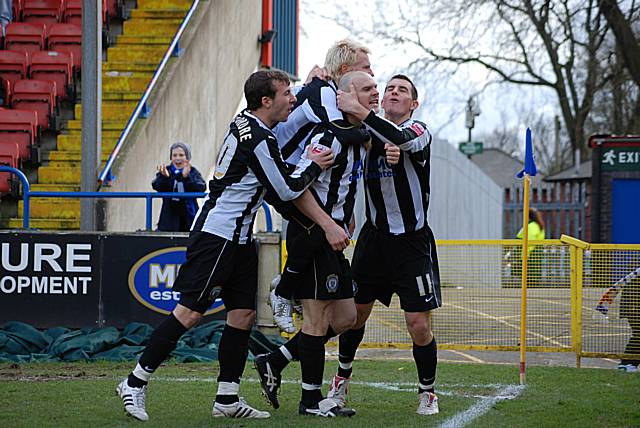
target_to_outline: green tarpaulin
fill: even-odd
[[[39,330],[26,323],[12,321],[6,323],[0,331],[0,362],[63,361],[93,361],[97,360],[120,361],[130,361],[138,358],[153,330],[150,325],[139,323],[130,323],[121,332],[113,327],[99,328],[87,328],[79,330],[72,330],[61,327]],[[171,356],[182,362],[203,362],[218,360],[218,345],[225,323],[222,319],[195,327],[182,336]],[[254,329],[249,340],[250,358],[261,353],[270,352],[285,341],[279,336],[266,336]]]

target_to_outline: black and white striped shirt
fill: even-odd
[[[362,179],[366,150],[363,144],[347,142],[338,139],[330,130],[312,135],[311,144],[315,147],[311,150],[326,150],[330,148],[334,155],[334,162],[332,166],[321,173],[317,180],[312,183],[309,189],[318,203],[334,220],[343,225],[348,225],[352,218],[356,196],[358,180]],[[304,152],[295,175],[303,171],[309,161],[306,157],[306,152]]]
[[[203,231],[243,244],[250,240],[255,214],[263,200],[265,193],[269,190],[283,200],[292,200],[300,196],[309,185],[323,172],[318,165],[310,161],[298,170],[294,178],[286,174],[286,166],[281,156],[275,137],[269,128],[258,118],[246,110],[236,116],[230,127],[218,155],[213,179],[209,183],[210,192],[197,214],[192,227],[192,231]]]
[[[397,127],[391,122],[377,116],[374,118],[369,116],[365,122],[374,139],[374,149],[369,152],[365,162],[366,217],[378,230],[393,234],[401,234],[416,231],[427,225],[427,214],[430,190],[430,147],[432,138],[425,124],[413,119],[408,120]],[[384,143],[397,144],[402,151],[398,165],[388,165],[383,148]],[[394,135],[394,139],[390,139],[368,125],[375,121],[377,130],[382,126],[389,128],[385,135]],[[411,140],[406,140],[412,135],[416,135]],[[391,128],[395,128],[395,135]]]
[[[369,137],[360,127],[354,127],[346,121],[342,112],[338,110],[336,98],[337,88],[333,81],[327,82],[315,77],[311,82],[300,89],[296,95],[297,100],[293,110],[289,116],[288,120],[277,125],[274,129],[283,158],[289,164],[296,165],[299,161],[306,146],[310,141],[312,136],[316,134],[315,127],[320,124],[332,131],[338,138],[344,141],[365,142]]]

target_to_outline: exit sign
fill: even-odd
[[[463,143],[459,143],[459,151],[468,156],[476,154],[480,154],[483,153],[483,143],[481,142],[461,142]]]

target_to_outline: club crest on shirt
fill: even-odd
[[[339,283],[338,276],[334,274],[330,274],[332,275],[327,276],[325,283],[326,288],[328,292],[333,293],[337,291]]]

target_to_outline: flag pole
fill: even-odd
[[[528,268],[528,237],[529,209],[530,182],[531,180],[529,174],[525,173],[524,178],[524,192],[523,215],[523,232],[522,249],[521,253],[522,257],[521,284],[521,305],[520,328],[520,364],[519,368],[520,384],[523,385],[526,383],[526,375],[525,371],[526,365],[526,325],[527,303],[527,276]]]
[[[516,175],[524,180],[523,217],[523,236],[521,256],[522,257],[521,282],[521,303],[520,336],[520,362],[519,366],[520,384],[524,385],[526,381],[526,330],[527,298],[528,247],[529,234],[528,233],[529,215],[531,176],[536,176],[537,170],[533,154],[531,131],[528,127],[526,131],[524,169]]]

